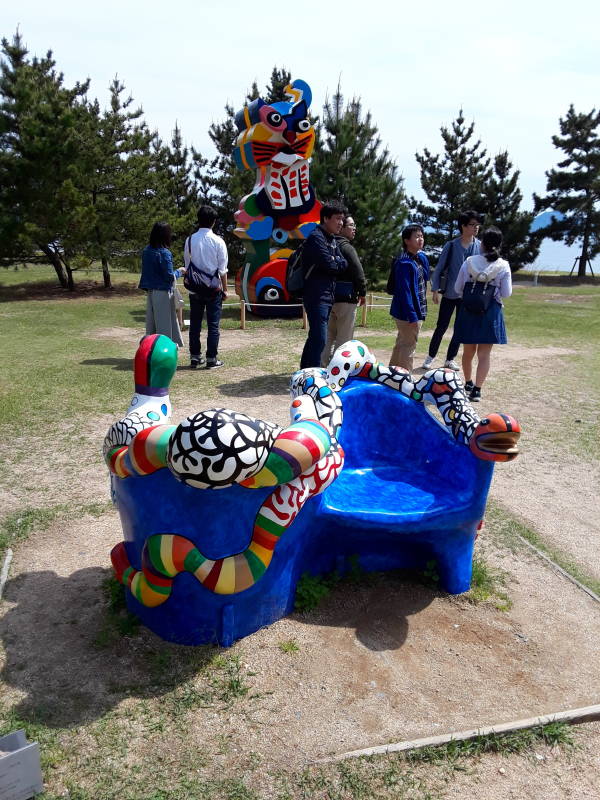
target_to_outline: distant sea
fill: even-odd
[[[552,271],[556,270],[570,272],[576,257],[580,255],[581,249],[580,245],[569,247],[560,242],[555,242],[549,239],[544,239],[541,245],[539,255],[535,262],[519,272],[540,271]],[[592,262],[592,268],[596,276],[600,276],[600,257],[596,257]],[[587,275],[590,274],[588,265]]]
[[[581,251],[581,243],[568,247],[560,242],[555,242],[548,238],[542,240],[539,255],[533,265],[528,266],[525,271],[553,271],[570,272],[573,267],[575,258],[579,256]],[[562,218],[561,214],[552,210],[547,210],[537,215],[533,221],[531,227],[532,232],[546,226],[555,218]],[[592,268],[596,276],[600,275],[600,256],[592,262]],[[588,265],[586,274],[590,274]]]

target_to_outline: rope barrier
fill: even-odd
[[[272,309],[301,308],[302,312],[303,328],[306,329],[308,324],[305,310],[302,303],[290,303],[286,304],[280,303],[275,304],[271,303],[262,303],[245,301],[238,297],[238,299],[231,302],[222,303],[222,308],[233,307],[240,307],[240,329],[244,330],[246,321],[246,311],[252,308],[268,308]],[[389,297],[369,294],[362,305],[361,324],[363,327],[367,327],[367,312],[377,308],[384,308],[389,309],[390,305],[390,301]],[[384,304],[373,303],[374,300],[386,300]],[[235,294],[235,287],[228,288],[228,292]],[[189,308],[189,304],[185,303],[184,308]]]

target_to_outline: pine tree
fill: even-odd
[[[368,279],[372,282],[388,272],[390,262],[401,247],[401,228],[407,214],[406,198],[403,187],[403,180],[387,149],[382,148],[378,131],[369,111],[364,115],[360,99],[354,98],[345,105],[339,84],[336,93],[324,105],[322,121],[317,124],[317,141],[311,163],[311,180],[319,200],[340,199],[347,206],[357,225],[357,236],[354,243]]]
[[[538,231],[539,237],[549,237],[555,241],[563,241],[569,246],[581,241],[581,252],[579,258],[578,277],[585,277],[587,264],[600,252],[600,136],[598,130],[600,123],[600,112],[595,109],[588,113],[577,113],[571,104],[565,118],[559,118],[560,136],[554,134],[552,141],[555,147],[565,152],[566,158],[558,163],[557,167],[546,172],[548,193],[544,196],[534,195],[535,212],[550,209],[558,213],[561,217],[553,217],[550,225]]]
[[[503,233],[502,255],[509,261],[513,272],[534,261],[539,253],[539,240],[529,232],[534,218],[534,213],[520,210],[523,197],[518,185],[520,170],[514,170],[507,151],[503,151],[494,157],[493,173],[485,186],[485,200],[486,224],[496,225]]]
[[[230,264],[233,270],[242,266],[246,259],[246,252],[241,240],[233,235],[235,225],[234,214],[238,209],[240,200],[252,190],[256,176],[254,170],[240,170],[236,168],[232,156],[238,133],[234,120],[235,115],[240,108],[260,96],[268,102],[276,102],[287,100],[284,90],[291,80],[291,74],[284,68],[274,67],[264,93],[260,94],[257,84],[253,84],[244,101],[236,109],[228,103],[225,107],[227,117],[223,122],[212,124],[208,133],[218,153],[210,163],[206,178],[206,188],[210,195],[210,201],[219,212],[218,232],[224,237],[228,248]]]
[[[101,260],[105,288],[111,287],[110,262],[130,258],[140,247],[147,235],[149,220],[152,216],[154,195],[151,165],[151,143],[154,138],[141,118],[143,113],[142,108],[132,109],[132,96],[123,100],[124,85],[115,77],[110,87],[110,106],[102,114],[97,100],[89,104],[86,157],[87,161],[88,185],[95,214],[94,228],[90,231],[86,253],[91,260]]]
[[[74,289],[72,258],[81,251],[88,231],[93,227],[95,214],[85,187],[85,134],[88,110],[85,98],[89,82],[77,83],[71,90],[63,87],[63,75],[56,72],[51,50],[44,58],[27,60],[28,53],[17,31],[11,44],[3,38],[0,83],[0,182],[3,188],[0,197],[0,244],[5,254],[21,257],[23,253],[41,250],[54,267],[61,285]]]
[[[491,176],[490,162],[479,140],[473,141],[475,123],[466,126],[462,108],[450,128],[440,126],[444,147],[444,154],[433,155],[426,147],[421,153],[416,153],[416,159],[420,167],[421,186],[429,200],[429,204],[412,200],[411,205],[416,212],[415,219],[434,231],[430,238],[431,242],[439,244],[450,239],[457,233],[457,216],[465,210],[483,211],[485,187]]]
[[[179,126],[176,122],[170,145],[158,148],[157,157],[159,184],[157,200],[163,215],[171,224],[175,237],[183,239],[195,229],[196,217],[198,206],[207,201],[207,188],[204,184],[204,172],[207,162],[198,152],[185,146]]]

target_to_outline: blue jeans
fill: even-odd
[[[222,292],[212,295],[189,294],[190,307],[189,349],[191,358],[199,358],[201,353],[200,336],[203,318],[206,310],[207,334],[207,342],[206,355],[207,359],[213,359],[217,357],[220,332],[219,326],[222,308]]]
[[[309,330],[302,354],[300,366],[301,369],[312,367],[320,367],[322,353],[326,343],[328,327],[328,322],[333,304],[321,301],[313,303],[305,301],[304,305],[309,326]]]

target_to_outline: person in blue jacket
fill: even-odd
[[[174,294],[174,281],[186,273],[184,268],[173,270],[173,257],[169,249],[172,239],[171,227],[165,222],[158,222],[153,225],[149,239],[149,243],[142,252],[142,269],[139,287],[147,291],[146,318],[146,334],[163,334],[169,337],[179,346],[183,345],[180,329],[177,317]]]
[[[338,201],[329,201],[323,205],[320,211],[320,224],[315,227],[304,243],[302,257],[304,276],[303,301],[309,327],[308,335],[302,353],[300,369],[320,366],[321,355],[326,343],[329,319],[335,299],[336,278],[347,266],[347,262],[340,252],[336,238],[340,234],[347,209]]]
[[[430,269],[428,259],[422,251],[424,243],[424,230],[419,224],[410,224],[403,229],[402,236],[404,251],[396,257],[392,267],[393,283],[393,295],[390,312],[396,323],[397,329],[397,336],[391,357],[390,365],[401,367],[411,372],[413,367],[413,359],[420,329],[427,313],[427,284]]]

